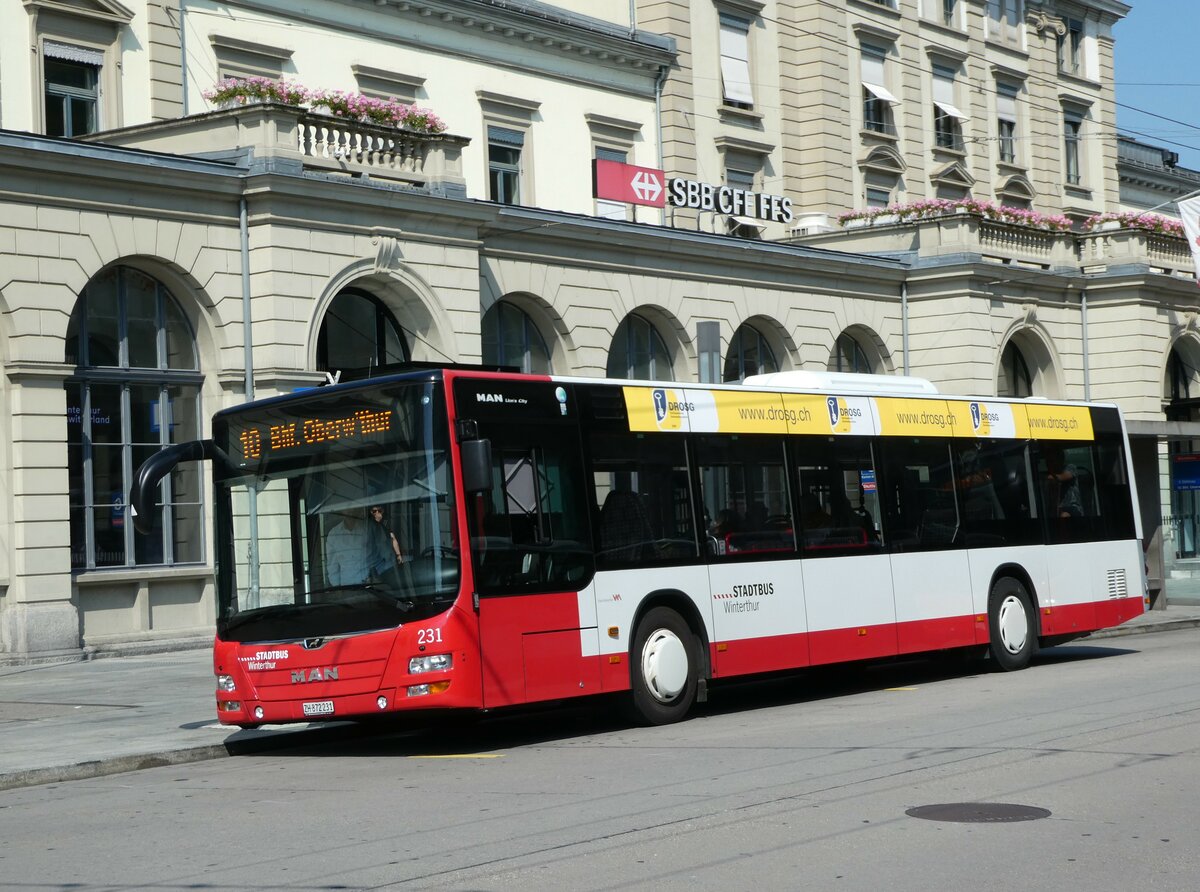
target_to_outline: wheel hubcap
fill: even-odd
[[[688,674],[688,655],[686,647],[679,637],[669,630],[659,629],[650,635],[643,648],[641,663],[642,675],[648,690],[655,699],[664,703],[671,701],[681,693],[686,685]]]
[[[998,610],[998,631],[1002,645],[1010,654],[1019,654],[1025,646],[1029,632],[1027,616],[1021,600],[1013,595],[1009,595],[1004,598]]]

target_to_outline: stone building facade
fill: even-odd
[[[1118,401],[1138,436],[1144,519],[1159,548],[1160,442],[1200,433],[1169,412],[1200,366],[1193,265],[1182,239],[1129,229],[1060,232],[994,219],[968,208],[839,229],[835,214],[870,203],[867,190],[891,176],[888,203],[971,194],[1082,217],[1117,206],[1116,161],[1098,147],[1067,183],[1064,107],[1087,109],[1084,126],[1112,126],[1111,23],[1129,9],[1117,2],[1018,4],[882,2],[648,3],[586,4],[580,9],[472,0],[387,4],[329,0],[292,29],[286,4],[256,1],[203,8],[156,4],[24,3],[3,12],[30,17],[29,43],[41,65],[14,76],[8,43],[0,56],[0,360],[4,366],[4,474],[0,499],[0,658],[29,659],[94,650],[176,646],[210,637],[213,611],[206,480],[174,479],[156,537],[135,537],[123,497],[139,457],[171,441],[206,434],[212,412],[241,401],[320,384],[329,371],[396,360],[499,361],[562,374],[723,381],[770,369],[836,369],[924,375],[948,392],[1033,394]],[[592,197],[590,163],[598,156],[789,196],[800,214],[792,231],[606,204]],[[200,93],[220,75],[285,75],[317,86],[396,95],[434,108],[450,125],[441,136],[390,134],[275,104],[210,109]],[[117,109],[100,108],[102,130],[72,138],[42,137],[56,86],[37,80],[49,60],[125,72]],[[1018,84],[1014,137],[1030,135],[1019,164],[1000,159],[996,82]],[[64,29],[37,30],[69,9],[112,32],[108,45]],[[1060,73],[1061,37],[1076,34],[1081,68]],[[521,185],[518,202],[493,201],[497,169]],[[949,99],[933,79],[945,60],[959,64]],[[939,131],[963,138],[940,146]]]

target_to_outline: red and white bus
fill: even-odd
[[[215,415],[212,440],[170,446],[142,465],[131,497],[138,521],[153,516],[158,483],[180,460],[207,459],[213,467],[218,615],[214,660],[219,721],[242,726],[430,709],[481,710],[622,691],[647,723],[678,721],[718,680],[818,665],[961,648],[985,652],[1000,669],[1022,669],[1037,649],[1123,622],[1143,612],[1146,590],[1137,504],[1123,419],[1115,406],[943,396],[922,379],[794,372],[722,386],[556,378],[446,368],[416,371],[253,402]]]

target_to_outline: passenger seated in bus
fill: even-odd
[[[340,520],[327,534],[324,546],[325,571],[327,581],[330,586],[363,584],[370,576],[371,550],[370,531],[363,521],[361,509],[351,509],[336,513]]]
[[[1057,517],[1062,518],[1084,517],[1083,505],[1076,466],[1066,462],[1062,449],[1057,447],[1047,447],[1046,452],[1050,497],[1049,502],[1057,504]]]

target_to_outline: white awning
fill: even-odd
[[[762,232],[767,227],[764,222],[745,217],[732,215],[727,215],[727,220],[731,230],[741,227],[752,229],[758,232]]]
[[[967,116],[960,111],[957,107],[949,103],[935,100],[934,105],[946,115],[954,118],[962,122],[969,120]]]
[[[86,64],[101,67],[104,61],[104,54],[96,50],[56,42],[48,40],[43,40],[43,53],[45,57]]]
[[[899,101],[897,97],[884,87],[880,85],[864,81],[863,84],[864,88],[877,98],[892,105],[898,105]]]

